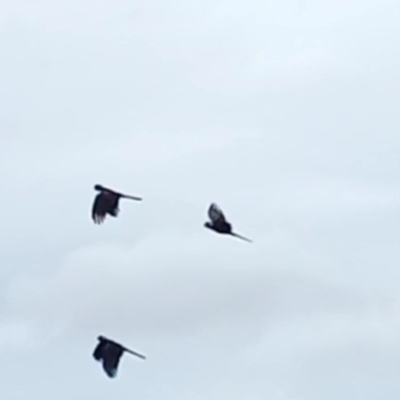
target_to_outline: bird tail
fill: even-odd
[[[231,233],[231,235],[238,238],[248,242],[251,243],[252,243],[252,240],[249,239],[239,234],[235,233]]]
[[[143,199],[140,197],[132,196],[121,193],[105,187],[103,187],[103,190],[107,192],[111,193],[120,197],[133,200],[141,201]]]
[[[124,350],[128,353],[129,353],[138,357],[142,359],[146,359],[147,358],[143,355],[132,350],[125,348]]]
[[[128,199],[139,201],[140,201],[144,200],[140,197],[133,196],[127,195],[122,195],[121,197]]]

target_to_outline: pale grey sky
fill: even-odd
[[[399,400],[400,390],[400,3],[392,0],[287,1],[152,0],[140,3],[126,0],[0,1],[0,187],[2,210],[0,241],[0,396],[2,400],[48,399],[239,400]],[[125,355],[116,380],[109,380],[91,356],[97,334],[107,335],[147,355],[146,362]],[[120,216],[96,227],[89,218],[95,182],[144,197],[143,203],[122,202]],[[217,235],[203,228],[209,203],[216,201],[239,232],[255,240],[253,245]]]

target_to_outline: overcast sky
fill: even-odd
[[[122,0],[72,0],[61,2],[46,0],[0,0],[0,200],[2,209],[0,239],[0,396],[2,400],[112,400],[399,400],[400,389],[400,3],[393,0],[283,1],[261,0],[150,0],[145,2]],[[146,361],[124,356],[116,380],[109,380],[91,356],[98,333],[111,337],[148,356]],[[142,203],[122,201],[120,216],[97,227],[89,217],[96,182],[145,199]],[[255,240],[253,245],[204,229],[209,204],[216,201],[238,232]]]

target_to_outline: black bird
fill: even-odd
[[[125,347],[118,343],[106,338],[103,336],[98,336],[97,339],[99,342],[96,347],[93,353],[93,356],[96,361],[102,362],[103,369],[109,378],[115,378],[117,374],[118,370],[119,362],[124,352],[126,352],[136,356],[142,359],[146,359],[146,357]]]
[[[213,202],[209,207],[208,211],[208,215],[211,221],[204,223],[204,226],[210,229],[222,234],[228,234],[249,242],[253,242],[251,240],[236,233],[232,232],[232,225],[226,219],[221,209]]]
[[[143,199],[141,198],[123,194],[104,187],[98,184],[96,184],[93,188],[101,193],[97,194],[94,200],[92,208],[92,217],[93,221],[97,224],[102,224],[107,214],[113,217],[117,217],[119,210],[119,200],[122,198],[140,201]]]

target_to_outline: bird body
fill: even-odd
[[[103,223],[105,219],[107,214],[113,217],[117,217],[119,212],[119,202],[121,198],[129,199],[139,201],[143,198],[128,195],[120,193],[104,187],[98,184],[97,183],[94,187],[95,190],[101,192],[96,195],[92,207],[92,217],[93,221],[97,224]]]
[[[204,226],[218,233],[223,234],[227,234],[241,239],[249,242],[253,242],[251,240],[232,231],[232,224],[227,221],[224,214],[220,208],[218,207],[216,203],[212,203],[208,209],[208,214],[210,221],[204,223]]]
[[[102,362],[103,369],[109,378],[115,378],[117,374],[120,360],[124,352],[134,355],[140,358],[145,359],[146,357],[139,353],[133,351],[114,341],[104,337],[105,336],[100,336],[97,338],[99,342],[96,347],[93,353],[93,356],[96,361]]]

